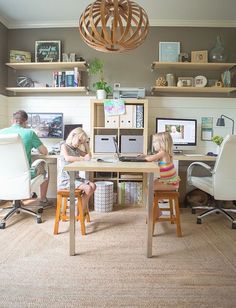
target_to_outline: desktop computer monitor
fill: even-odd
[[[175,153],[182,152],[180,151],[187,150],[192,150],[197,144],[197,120],[195,119],[188,119],[166,118],[156,118],[156,132],[164,132],[166,131],[170,133],[172,137],[173,141],[173,148]]]
[[[27,127],[30,128],[35,131],[35,132],[39,138],[63,138],[63,113],[40,113],[36,112],[34,113],[28,113],[28,122]]]
[[[64,127],[64,135],[63,139],[66,140],[70,132],[74,129],[78,127],[81,127],[82,129],[83,125],[81,124],[65,124]]]

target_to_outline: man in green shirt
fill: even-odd
[[[34,131],[30,129],[26,128],[27,124],[28,116],[26,112],[22,110],[19,110],[13,114],[12,125],[10,127],[0,130],[0,134],[19,134],[21,137],[23,141],[26,150],[26,154],[29,162],[30,167],[32,162],[31,154],[31,150],[34,148],[38,150],[40,154],[44,154],[44,155],[48,154],[48,151]],[[48,182],[49,182],[48,178],[41,184],[40,189],[40,204],[44,206],[45,206],[49,205],[49,201],[46,197],[48,186]],[[44,166],[40,166],[40,173],[45,172]],[[39,170],[36,170],[36,175],[38,171]]]

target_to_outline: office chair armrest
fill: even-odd
[[[40,163],[44,162],[47,167],[47,164],[45,160],[43,159],[36,159],[31,165],[31,167],[36,168]]]
[[[201,162],[194,162],[190,164],[187,170],[187,179],[188,183],[192,184],[191,183],[191,178],[194,167],[199,166],[200,166],[207,170],[212,174],[213,174],[213,170],[210,166],[205,163]]]

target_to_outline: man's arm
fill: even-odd
[[[40,153],[40,154],[47,155],[48,153],[48,151],[45,145],[42,144],[37,148]]]

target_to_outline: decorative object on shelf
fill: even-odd
[[[202,117],[201,120],[201,140],[208,141],[212,140],[213,132],[213,117]]]
[[[156,86],[166,86],[167,84],[167,82],[164,76],[159,76],[156,81]]]
[[[202,50],[204,51],[192,51],[191,54],[191,62],[198,63],[207,63],[208,61],[208,51],[206,50]]]
[[[111,116],[120,115],[124,114],[126,112],[125,101],[122,99],[111,99],[113,100],[108,100],[104,102],[104,109],[105,115]]]
[[[10,50],[10,63],[20,62],[21,63],[31,62],[31,53],[26,51],[12,50]]]
[[[92,75],[98,75],[99,73],[100,77],[99,80],[97,82],[93,83],[93,87],[97,92],[97,98],[100,99],[105,99],[109,93],[110,94],[112,92],[112,88],[107,83],[104,79],[103,74],[104,62],[101,60],[97,58],[95,58],[90,62],[89,67],[89,74]]]
[[[231,118],[227,116],[222,114],[217,120],[216,126],[225,126],[225,122],[224,118],[226,118],[230,120],[231,122],[232,120],[232,136],[234,133],[234,120]]]
[[[205,87],[207,84],[207,78],[204,76],[196,76],[194,80],[194,83],[195,87]]]
[[[18,76],[16,82],[18,87],[34,87],[34,82],[31,78],[24,76]]]
[[[176,86],[176,82],[174,74],[168,73],[170,74],[166,74],[166,79],[168,87],[169,86]]]
[[[208,79],[207,82],[207,87],[213,87],[217,84],[215,83],[218,82],[218,80],[216,79]]]
[[[181,81],[182,82],[182,86],[185,87],[193,87],[194,85],[194,78],[192,77],[178,77],[178,81]]]
[[[62,61],[64,62],[68,62],[69,60],[68,54],[66,53],[62,53]]]
[[[183,87],[183,83],[181,79],[179,79],[177,83],[177,87]]]
[[[178,58],[179,62],[190,62],[191,58],[190,60],[190,54],[188,53],[180,53]]]
[[[220,36],[217,36],[216,39],[215,46],[210,50],[209,54],[209,58],[210,62],[220,63],[225,62],[226,62],[227,58],[227,53],[226,55],[225,49]]]
[[[159,42],[159,62],[178,62],[180,51],[180,42]]]
[[[79,24],[79,30],[82,37],[86,44],[99,51],[106,52],[113,52],[120,53],[134,49],[143,43],[148,33],[149,27],[149,23],[147,14],[144,9],[133,1],[125,0],[96,0],[96,1],[87,6],[87,7],[80,17]]]
[[[61,60],[61,42],[59,41],[36,41],[35,44],[35,62],[60,62]]]
[[[223,82],[221,81],[216,81],[215,86],[216,87],[223,87]]]
[[[231,85],[231,74],[229,70],[224,71],[221,75],[221,77],[224,87],[230,87]]]

